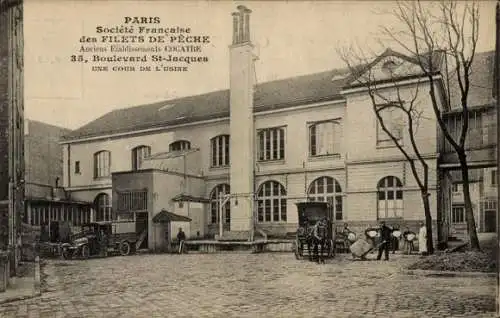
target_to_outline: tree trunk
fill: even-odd
[[[433,254],[434,252],[434,248],[432,230],[432,219],[430,205],[429,200],[430,194],[425,190],[423,191],[422,192],[422,197],[424,208],[425,220],[427,235],[427,250],[429,254]]]
[[[461,168],[462,179],[463,183],[463,190],[465,210],[465,217],[467,225],[467,229],[469,236],[471,250],[480,250],[480,247],[476,229],[476,225],[472,205],[470,194],[469,181],[469,169],[467,165],[465,151],[458,154],[459,159]]]

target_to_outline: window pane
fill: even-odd
[[[279,216],[280,203],[278,199],[274,199],[273,202],[273,221],[278,222],[280,214]]]
[[[216,166],[217,164],[217,153],[216,140],[214,139],[212,139],[212,166]]]
[[[282,199],[280,200],[281,202],[281,221],[286,221],[287,219],[287,214],[286,203],[286,199]]]
[[[316,126],[314,125],[310,127],[310,151],[312,156],[316,155]]]
[[[401,190],[397,190],[396,193],[396,199],[402,199],[403,197],[403,191]]]
[[[388,191],[387,194],[387,199],[390,200],[394,200],[394,191]]]
[[[401,181],[397,178],[396,179],[396,186],[398,187],[402,187],[402,185]]]
[[[323,193],[324,191],[324,178],[321,178],[317,180],[317,185],[318,193]]]
[[[262,131],[260,132],[259,133],[259,160],[264,160],[264,132]]]
[[[263,222],[264,221],[264,217],[263,202],[264,201],[260,200],[258,202],[258,220],[259,222]]]
[[[285,157],[285,131],[284,129],[280,129],[279,132],[280,144],[280,148],[279,159],[284,159]]]
[[[336,193],[341,193],[342,191],[340,184],[336,181],[335,182],[335,189]]]
[[[271,220],[271,200],[264,200],[265,219],[266,222],[270,222]]]
[[[333,186],[334,182],[333,178],[327,178],[327,193],[333,193]]]
[[[317,183],[315,182],[313,182],[309,188],[309,194],[316,194],[316,187]]]
[[[385,200],[385,192],[383,191],[379,191],[378,194],[378,200]]]
[[[229,165],[230,163],[230,151],[229,149],[230,145],[229,136],[225,136],[224,138],[225,142],[225,165]]]
[[[342,210],[342,196],[336,196],[335,199],[336,203],[335,204],[335,208],[337,212],[343,211]]]
[[[394,179],[391,175],[390,177],[387,177],[387,187],[393,187],[394,185]]]
[[[263,185],[264,191],[264,196],[266,196],[267,197],[271,195],[271,185],[270,183],[266,183]]]

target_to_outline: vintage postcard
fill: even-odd
[[[0,317],[496,317],[498,312],[498,197],[498,144],[500,1],[132,1],[0,0]]]

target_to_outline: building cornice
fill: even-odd
[[[61,141],[58,143],[62,145],[69,144],[74,144],[108,139],[112,138],[133,137],[140,135],[165,132],[181,128],[191,127],[200,125],[204,125],[229,121],[229,116],[225,116],[219,118],[189,122],[189,123],[178,124],[169,126],[167,125],[164,126],[116,133],[106,134],[98,136],[85,137],[76,139],[66,140]],[[307,109],[345,103],[345,100],[336,98],[330,100],[318,102],[313,102],[298,106],[290,106],[276,109],[260,111],[257,108],[254,112],[254,119],[272,114],[276,114],[285,112],[305,110]]]
[[[407,159],[402,155],[399,155],[395,156],[389,156],[377,158],[364,159],[354,160],[347,160],[346,163],[348,165],[357,165],[366,164],[377,163],[396,162],[400,162],[407,161]],[[426,160],[435,160],[439,158],[439,154],[437,153],[431,153],[433,154],[428,154],[422,155],[422,158]],[[416,160],[418,159],[415,155],[411,158]]]
[[[377,90],[399,86],[403,86],[410,85],[418,83],[425,83],[430,81],[427,75],[419,75],[409,79],[405,79],[401,80],[386,82],[377,81],[372,84],[376,85]],[[343,89],[340,93],[343,95],[347,95],[351,94],[364,92],[368,90],[367,84],[361,83],[358,85],[354,86]],[[443,77],[439,74],[431,76],[435,80],[439,80]]]

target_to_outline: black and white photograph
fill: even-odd
[[[500,317],[498,183],[500,83],[500,0],[330,1],[0,0],[0,318],[190,317]]]

